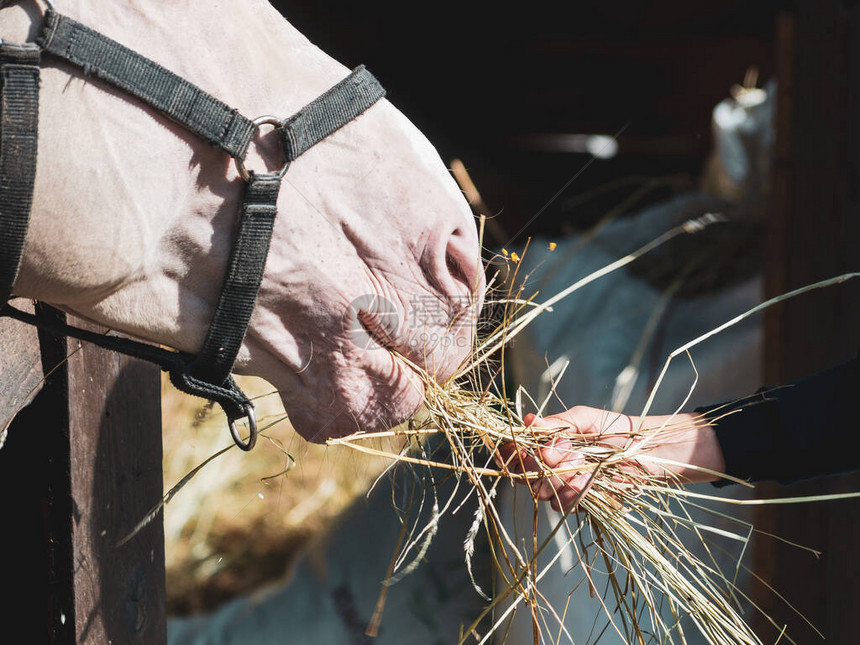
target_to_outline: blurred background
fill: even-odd
[[[678,174],[689,181],[696,179],[710,149],[710,111],[744,75],[749,66],[757,65],[762,81],[773,76],[776,20],[781,3],[765,0],[752,4],[738,0],[706,1],[693,4],[672,1],[613,3],[586,1],[496,5],[445,0],[423,7],[393,2],[364,4],[295,1],[274,3],[310,40],[348,66],[364,63],[383,81],[390,99],[431,139],[444,159],[462,158],[500,225],[513,237],[593,156],[570,139],[570,134],[617,135],[618,153],[594,163],[578,176],[574,186],[529,224],[528,234],[557,234],[584,229],[620,201],[629,183],[599,200],[571,207],[569,201],[611,181]]]

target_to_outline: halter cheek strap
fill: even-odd
[[[262,279],[277,210],[277,200],[282,179],[290,163],[315,144],[356,118],[385,95],[384,89],[362,65],[350,75],[288,119],[266,116],[253,121],[183,78],[96,31],[49,9],[45,14],[43,29],[35,45],[0,45],[0,127],[0,295],[4,304],[10,297],[19,266],[31,208],[36,164],[39,65],[41,52],[66,60],[81,68],[85,75],[96,77],[136,97],[233,157],[245,183],[237,233],[219,298],[202,350],[196,356],[122,338],[100,334],[34,316],[5,304],[0,314],[28,322],[57,335],[70,336],[158,364],[170,374],[171,382],[182,391],[218,402],[228,417],[231,434],[239,447],[249,451],[256,441],[257,427],[252,404],[230,375],[246,332]],[[258,174],[245,168],[244,161],[249,146],[263,123],[277,127],[284,151],[284,165],[279,172]],[[247,442],[241,438],[235,421],[246,417],[251,431]]]
[[[40,73],[40,49],[33,45],[12,45],[3,43],[0,47],[0,297],[4,303],[9,299],[19,268],[29,222],[36,168],[38,112],[38,93]]]

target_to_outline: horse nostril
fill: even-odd
[[[482,284],[481,280],[482,270],[481,262],[475,237],[462,228],[457,228],[452,232],[447,241],[445,252],[446,267],[450,276],[454,281],[466,286],[469,294],[479,294],[482,289]]]
[[[456,256],[451,254],[450,252],[446,252],[446,264],[450,273],[452,278],[467,285],[469,285],[471,281],[469,280],[468,273]]]
[[[459,328],[463,325],[472,324],[482,306],[485,282],[476,231],[463,226],[454,225],[450,229],[430,232],[420,263],[429,285],[436,293],[428,296],[437,303],[433,306],[443,308],[445,316],[440,312],[433,320],[436,325],[447,327],[456,324]]]

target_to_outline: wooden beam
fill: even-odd
[[[121,548],[116,545],[163,495],[159,369],[89,345],[68,360],[71,495],[75,509],[73,532],[74,551],[75,625],[78,643],[157,643],[166,641],[163,526],[159,517]]]
[[[4,633],[19,633],[22,642],[80,643],[126,643],[157,644],[166,642],[163,528],[159,517],[121,548],[116,545],[163,495],[159,369],[84,343],[78,352],[79,342],[41,336],[44,370],[52,373],[39,395],[10,428],[8,444],[0,454],[0,484],[21,492],[10,509],[8,496],[4,502],[7,525],[17,527],[1,536],[5,554],[15,553],[14,561],[6,557],[4,567],[23,561],[31,563],[35,577],[15,584],[19,592],[2,608]],[[11,571],[3,576],[5,591],[10,591]]]
[[[838,0],[797,0],[796,11],[781,16],[777,37],[778,91],[777,136],[772,210],[768,226],[766,293],[769,297],[817,280],[860,268],[860,83],[860,6]],[[822,551],[821,559],[769,538],[756,540],[755,570],[824,633],[827,642],[844,643],[856,641],[855,615],[860,603],[860,567],[854,547],[860,534],[860,501],[763,508],[756,516],[757,528]],[[860,285],[850,283],[791,301],[765,316],[765,362],[768,383],[784,383],[851,359],[860,347]],[[784,496],[860,490],[860,475],[847,475],[784,487],[763,486],[761,496]],[[818,637],[774,594],[760,587],[755,597],[759,605],[779,622],[790,625],[788,634],[799,643],[818,642]],[[809,428],[836,451],[855,449],[832,439],[832,428]],[[759,632],[765,642],[774,642],[776,632],[760,619]]]
[[[0,318],[0,394],[0,444],[2,444],[3,434],[16,414],[35,398],[41,387],[43,373],[39,350],[38,335],[36,329],[18,321],[8,318]],[[11,304],[31,313],[33,308],[31,303],[21,300],[16,300]]]

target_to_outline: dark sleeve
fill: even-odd
[[[725,474],[749,481],[776,481],[784,484],[812,477],[833,474],[860,469],[860,453],[854,448],[860,425],[855,409],[860,400],[860,355],[852,361],[785,386],[761,388],[755,395],[738,402],[696,409],[713,423],[725,461]],[[714,485],[723,486],[732,482],[723,480]]]

